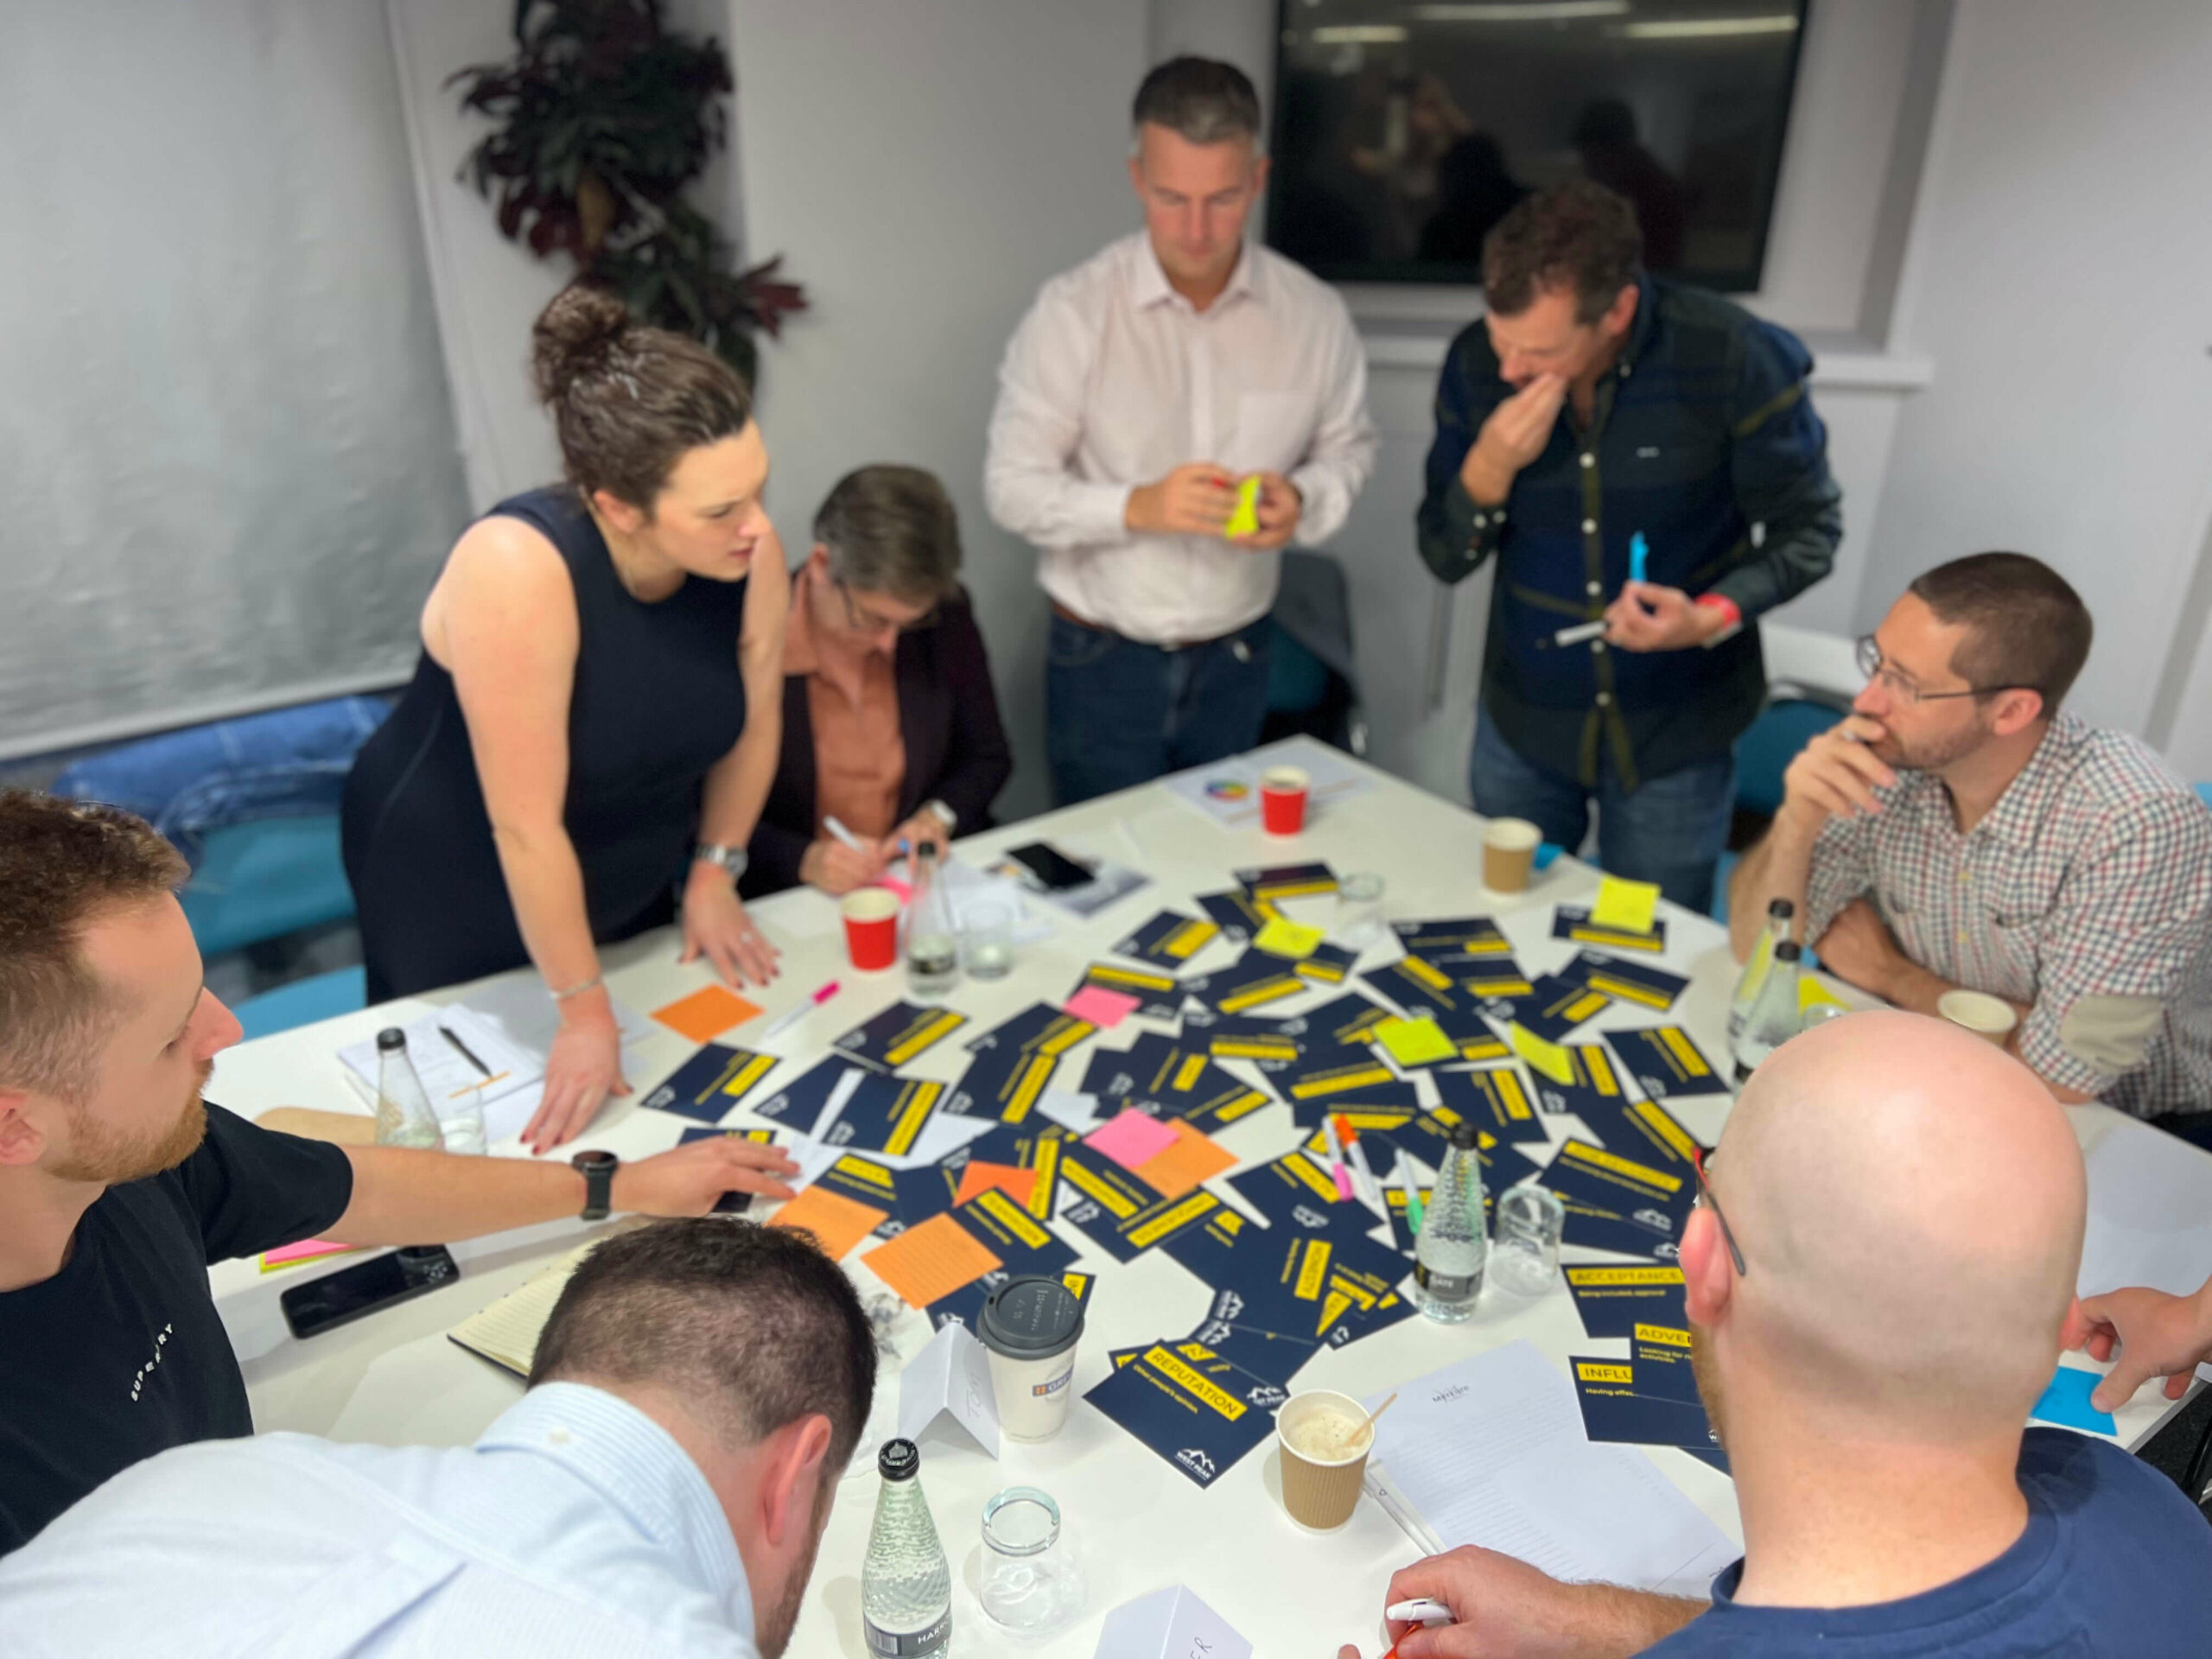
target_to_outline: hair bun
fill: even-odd
[[[625,302],[607,290],[576,283],[558,293],[537,319],[532,333],[532,366],[539,397],[548,403],[557,402],[579,377],[601,367],[621,337],[633,326]]]

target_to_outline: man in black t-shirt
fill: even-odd
[[[0,791],[0,1554],[15,1548],[109,1476],[156,1452],[196,1440],[253,1432],[244,1382],[211,1296],[207,1266],[315,1236],[364,1246],[453,1241],[577,1214],[585,1205],[584,1179],[567,1164],[466,1158],[385,1147],[340,1147],[265,1131],[201,1100],[215,1053],[239,1038],[238,1021],[203,986],[200,957],[175,893],[184,862],[149,826],[124,812]],[[662,1216],[702,1215],[731,1190],[790,1196],[775,1176],[793,1168],[784,1154],[748,1143],[714,1139],[622,1167],[614,1178],[612,1207]]]

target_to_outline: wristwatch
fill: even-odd
[[[938,817],[944,825],[948,838],[956,831],[958,821],[957,812],[941,799],[931,799],[923,804],[919,810],[930,813]]]
[[[726,872],[734,883],[743,876],[749,866],[749,853],[746,847],[703,842],[694,845],[693,861],[710,864]]]
[[[602,1150],[588,1150],[575,1154],[569,1162],[585,1178],[586,1198],[580,1217],[586,1221],[605,1220],[611,1212],[611,1185],[621,1161],[614,1153]]]

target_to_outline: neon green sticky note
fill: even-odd
[[[1637,933],[1651,932],[1661,888],[1656,884],[1626,880],[1605,874],[1590,918],[1593,925]]]
[[[1274,955],[1294,960],[1306,957],[1322,941],[1325,931],[1320,927],[1298,923],[1279,915],[1266,924],[1252,941],[1254,947]]]
[[[1800,977],[1798,1001],[1801,1013],[1820,1004],[1827,1003],[1846,1007],[1850,1006],[1809,974]]]
[[[1230,538],[1256,534],[1260,528],[1257,518],[1257,507],[1262,485],[1262,479],[1256,474],[1244,478],[1238,485],[1236,505],[1224,527],[1223,535]]]
[[[1416,1066],[1458,1058],[1459,1047],[1432,1017],[1412,1020],[1393,1018],[1382,1020],[1373,1029],[1373,1034],[1395,1060],[1404,1065]]]
[[[1509,1025],[1508,1041],[1516,1054],[1542,1074],[1564,1086],[1573,1086],[1576,1079],[1572,1058],[1564,1046],[1539,1038],[1517,1023]]]

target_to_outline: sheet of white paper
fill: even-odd
[[[797,1173],[785,1179],[785,1184],[796,1192],[811,1185],[844,1154],[844,1150],[804,1136],[796,1136],[783,1147],[798,1166]]]
[[[912,1153],[902,1155],[868,1152],[865,1156],[894,1169],[905,1170],[931,1167],[997,1126],[995,1119],[954,1116],[941,1112],[932,1116],[918,1136]]]
[[[1000,1427],[986,1350],[963,1325],[946,1325],[905,1368],[899,1381],[899,1435],[915,1440],[942,1414],[947,1414],[993,1459],[1000,1454]]]
[[[1107,1616],[1093,1659],[1250,1659],[1252,1646],[1187,1586],[1176,1586],[1156,1591],[1123,1605]]]
[[[826,1136],[837,1120],[844,1106],[868,1073],[862,1067],[848,1067],[830,1090],[815,1123],[801,1132],[810,1138],[819,1140]]]
[[[1544,1446],[1518,1457],[1492,1472],[1489,1483],[1502,1506],[1516,1513],[1520,1528],[1547,1541],[1548,1552],[1575,1564],[1568,1576],[1649,1589],[1681,1582],[1702,1570],[1707,1581],[1739,1554],[1719,1529],[1635,1447],[1579,1441]],[[1690,1593],[1707,1593],[1703,1584]]]
[[[1012,917],[1011,933],[1018,943],[1033,944],[1049,939],[1057,929],[1050,916],[1012,879],[975,868],[955,857],[944,866],[940,878],[957,927],[963,931],[979,923],[1001,921]]]
[[[2130,1286],[2146,1286],[2176,1294],[2193,1293],[2212,1277],[2212,1162],[2147,1125],[2127,1121],[2107,1127],[2084,1156],[2088,1182],[2088,1219],[2077,1285],[2079,1294],[2088,1295]]]
[[[499,1027],[464,1005],[454,1004],[421,1016],[404,1026],[408,1056],[435,1111],[443,1103],[473,1094],[484,1105],[521,1090],[534,1090],[542,1083],[544,1065],[540,1056],[512,1042]],[[376,1041],[372,1039],[340,1048],[340,1059],[373,1091],[378,1086],[379,1059]],[[491,1075],[489,1079],[447,1037],[448,1031],[471,1052]]]
[[[1094,1095],[1047,1087],[1038,1101],[1037,1110],[1049,1120],[1078,1135],[1087,1135],[1099,1125],[1096,1098]]]
[[[1224,828],[1244,828],[1258,823],[1262,813],[1258,786],[1262,772],[1274,766],[1294,766],[1308,772],[1308,809],[1351,798],[1373,790],[1374,781],[1357,772],[1325,745],[1300,736],[1229,760],[1167,776],[1160,781],[1178,801]]]

